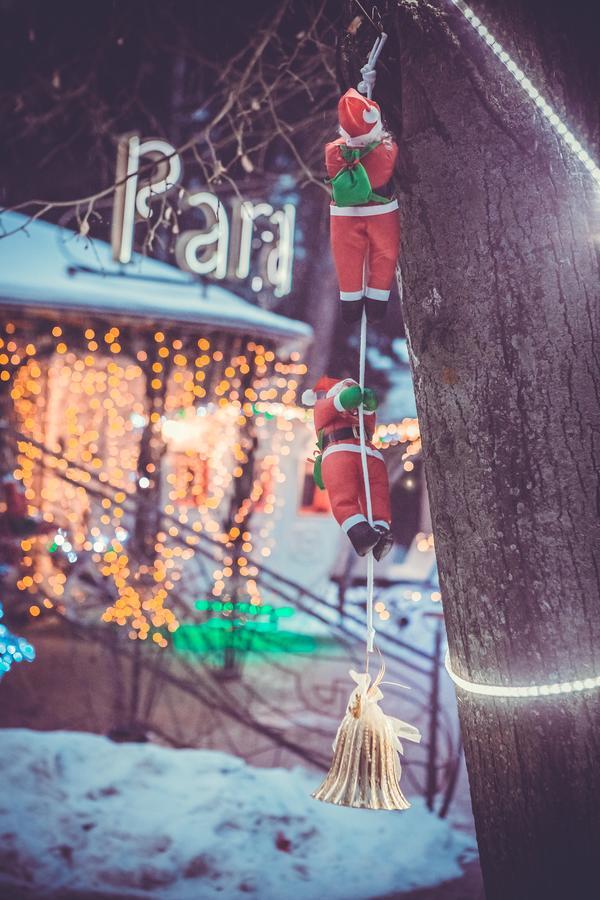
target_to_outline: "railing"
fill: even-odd
[[[165,651],[140,653],[136,647],[134,672],[144,671],[148,677],[155,678],[198,700],[204,706],[247,728],[275,746],[321,768],[328,767],[329,753],[312,750],[317,737],[321,742],[333,736],[335,717],[343,711],[350,688],[346,682],[336,681],[329,699],[332,706],[330,723],[326,728],[298,723],[298,719],[273,704],[267,691],[241,675],[235,684],[226,682],[214,668],[185,655],[177,657]],[[402,639],[396,634],[379,632],[378,641],[388,665],[401,670],[402,681],[413,689],[404,703],[427,720],[422,759],[412,758],[404,773],[424,795],[428,806],[442,816],[446,814],[455,790],[462,752],[455,719],[440,702],[440,678],[442,671],[443,625],[438,619],[432,638],[431,653]],[[321,623],[335,643],[360,665],[365,637],[365,622],[349,608],[340,613],[339,607],[259,561],[249,559],[258,572],[255,579],[264,592]],[[81,486],[93,497],[113,500],[120,487],[99,479],[96,473],[79,464],[68,461],[65,470],[46,464],[44,457],[55,454],[43,445],[20,434],[18,438],[36,447],[42,455],[37,464],[65,482]],[[218,563],[227,551],[222,543],[179,522],[175,517],[163,514],[165,524],[176,523],[179,533],[170,541],[189,548],[186,537],[194,536],[195,563],[204,568],[201,578],[210,578],[205,562]],[[127,659],[133,659],[133,642],[118,640],[118,626],[83,625],[67,614],[62,620],[73,633],[101,643]],[[291,667],[277,661],[269,653],[262,653],[262,661],[293,685],[300,711],[320,716],[322,708],[311,703]],[[195,611],[175,592],[171,592],[170,601],[177,616],[194,621]],[[265,713],[288,721],[288,728],[273,727],[263,721]],[[133,513],[133,499],[130,495],[120,506]],[[74,476],[75,469],[85,473],[90,480],[84,484]],[[413,776],[413,770],[424,771],[424,780],[419,783]],[[106,599],[105,595],[98,598],[100,607]],[[271,638],[277,647],[277,634]]]

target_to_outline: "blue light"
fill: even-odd
[[[35,651],[33,647],[25,638],[16,636],[10,633],[5,625],[0,624],[0,635],[4,636],[9,643],[0,642],[0,678],[5,674],[10,671],[12,664],[20,662],[24,660],[31,662],[35,659]],[[0,602],[0,619],[4,616],[2,605]]]

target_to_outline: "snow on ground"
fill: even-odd
[[[474,841],[431,814],[418,798],[406,813],[345,809],[316,802],[309,794],[319,783],[319,775],[301,770],[257,769],[228,754],[203,750],[174,750],[152,745],[117,744],[94,734],[8,729],[0,732],[0,878],[49,890],[103,891],[164,900],[202,900],[218,896],[230,900],[254,895],[262,900],[278,900],[285,895],[303,900],[358,900],[435,884],[461,875],[459,861],[474,857]]]

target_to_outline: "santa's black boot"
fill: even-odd
[[[378,531],[374,528],[366,521],[361,521],[349,528],[347,534],[357,554],[362,557],[375,547],[381,537]]]
[[[389,553],[392,548],[394,541],[393,536],[390,529],[381,525],[377,525],[373,528],[379,533],[379,538],[377,543],[373,549],[373,554],[376,560],[379,561]]]
[[[345,300],[341,301],[341,310],[342,320],[347,324],[353,324],[357,322],[361,319],[363,309],[364,299],[356,300]]]
[[[388,301],[369,299],[366,302],[366,313],[367,321],[371,324],[381,322],[386,316]]]

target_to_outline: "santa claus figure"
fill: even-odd
[[[399,250],[400,226],[397,200],[379,194],[391,177],[397,156],[397,145],[384,129],[378,104],[351,88],[339,99],[338,110],[341,137],[325,146],[325,160],[333,197],[331,208],[331,245],[339,284],[343,320],[349,323],[360,320],[364,303],[369,322],[380,321],[385,315]]]
[[[334,516],[350,540],[356,552],[362,557],[372,550],[375,558],[379,560],[389,552],[393,543],[390,527],[391,515],[387,472],[382,455],[371,443],[376,421],[377,398],[373,390],[366,387],[363,391],[353,379],[338,380],[324,376],[317,383],[314,390],[305,391],[302,397],[304,405],[314,406],[314,422],[320,450],[320,470],[324,486],[327,490]],[[366,498],[360,447],[358,409],[362,403],[367,441],[366,449],[373,523],[368,522]]]

